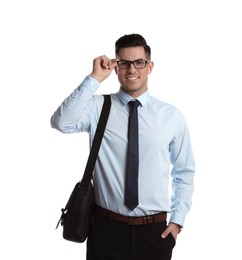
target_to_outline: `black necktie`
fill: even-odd
[[[125,203],[132,211],[138,204],[138,164],[139,158],[138,135],[138,119],[137,108],[140,104],[141,103],[137,100],[133,101],[129,101],[130,110],[129,118],[128,139],[128,144],[127,167],[126,186],[125,195]]]

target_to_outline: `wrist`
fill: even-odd
[[[101,83],[102,79],[99,77],[97,77],[99,76],[94,74],[94,73],[91,73],[89,76],[96,80],[97,82],[98,80],[99,85]]]
[[[184,227],[179,224],[172,222],[169,223],[176,225],[179,231],[178,234],[182,231],[183,228]]]

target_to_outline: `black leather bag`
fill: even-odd
[[[61,209],[62,213],[60,218],[57,224],[56,229],[57,229],[60,223],[63,227],[63,238],[69,241],[75,242],[82,243],[87,239],[90,222],[93,214],[94,195],[94,191],[92,182],[91,182],[93,170],[100,146],[102,138],[106,125],[111,105],[111,99],[110,95],[104,95],[104,102],[96,131],[91,149],[86,166],[82,180],[76,184],[70,196],[65,208]]]
[[[63,238],[73,242],[77,242],[81,243],[85,241],[88,235],[88,231],[90,222],[92,215],[93,204],[94,196],[92,183],[89,187],[85,186],[79,181],[75,186],[68,201],[66,207],[62,211],[61,217],[59,221],[63,227]],[[57,224],[57,228],[58,226],[60,224]]]

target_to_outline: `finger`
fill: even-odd
[[[168,235],[172,230],[169,225],[162,233],[161,236],[162,238],[166,238]]]
[[[115,59],[109,59],[105,68],[108,69],[113,69],[117,64],[117,60]]]
[[[166,229],[161,235],[161,236],[163,239],[166,238],[169,233],[169,231],[168,233]]]
[[[107,68],[109,60],[104,54],[103,56],[99,56],[97,59],[97,60],[99,63],[102,69],[103,67],[104,69]]]

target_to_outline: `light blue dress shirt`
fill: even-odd
[[[181,112],[175,107],[149,95],[148,91],[137,98],[141,104],[138,108],[139,127],[139,205],[132,212],[125,206],[124,200],[128,123],[129,110],[128,103],[133,98],[119,89],[119,93],[111,94],[112,105],[109,117],[100,149],[94,172],[95,200],[97,204],[112,211],[125,215],[134,216],[140,216],[154,214],[163,211],[170,212],[170,222],[174,222],[183,226],[187,214],[191,207],[194,187],[194,180],[195,166],[189,133],[185,119]],[[88,75],[82,83],[70,96],[66,98],[51,118],[51,126],[64,133],[73,133],[86,131],[90,133],[90,145],[94,136],[104,99],[102,95],[94,94],[100,83]]]

